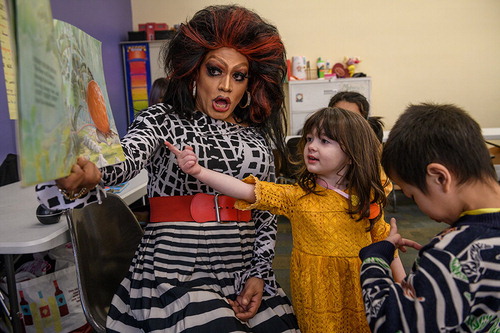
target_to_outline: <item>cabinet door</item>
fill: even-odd
[[[290,134],[295,136],[302,128],[305,120],[309,114],[327,106],[332,96],[341,91],[355,91],[361,93],[370,101],[371,82],[370,78],[354,78],[349,79],[338,79],[330,81],[315,80],[311,81],[297,81],[289,82],[289,89],[290,127]]]

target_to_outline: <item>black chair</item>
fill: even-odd
[[[105,332],[106,319],[113,296],[122,280],[126,275],[143,233],[142,229],[132,212],[126,204],[118,195],[109,193],[106,198],[102,198],[102,204],[94,203],[79,209],[69,210],[66,214],[72,241],[81,301],[86,319],[96,332]]]
[[[17,158],[18,158],[16,154],[8,154],[0,166],[0,186],[7,185],[16,182],[20,180],[18,170],[18,163]]]
[[[277,182],[282,184],[295,183],[295,173],[298,167],[289,161],[287,159],[286,163],[279,168],[278,173]],[[286,143],[289,153],[288,159],[295,160],[298,152],[298,144],[300,140],[300,136],[289,137],[286,141]]]

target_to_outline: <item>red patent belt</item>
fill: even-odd
[[[182,221],[205,222],[213,221],[220,222],[226,222],[235,221],[248,222],[251,218],[251,211],[244,211],[234,208],[235,199],[231,197],[222,195],[211,195],[203,193],[199,193],[195,195],[154,197],[149,198],[150,206],[150,222],[171,222]]]

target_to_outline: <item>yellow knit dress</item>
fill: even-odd
[[[256,184],[256,201],[253,205],[240,200],[234,205],[240,209],[254,209],[268,210],[275,214],[287,216],[292,225],[293,246],[291,259],[290,276],[293,304],[300,328],[303,333],[347,332],[351,333],[370,332],[366,319],[360,284],[360,260],[357,253],[363,247],[386,238],[390,228],[389,224],[382,220],[378,221],[370,232],[365,232],[370,223],[367,219],[357,222],[347,214],[348,202],[346,198],[332,190],[325,190],[323,195],[308,194],[304,197],[305,192],[298,185],[287,185],[263,182],[251,176],[243,181]]]

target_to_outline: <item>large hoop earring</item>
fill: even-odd
[[[193,81],[193,84],[192,95],[194,99],[196,96],[196,81]]]
[[[247,100],[244,106],[241,106],[241,102],[240,100],[240,105],[239,105],[242,109],[246,108],[250,105],[251,101],[251,96],[249,91],[247,89],[246,93],[247,95]]]

